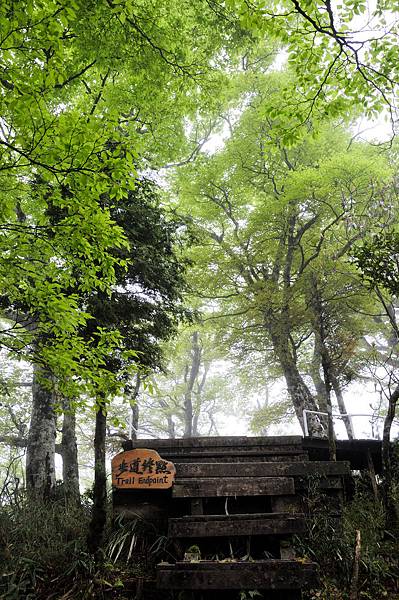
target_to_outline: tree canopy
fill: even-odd
[[[121,228],[116,225],[110,214],[111,204],[100,201],[104,194],[115,204],[134,189],[137,169],[171,160],[182,155],[184,143],[184,120],[200,101],[211,103],[209,91],[222,74],[216,67],[219,49],[236,44],[237,29],[229,27],[206,3],[199,4],[84,2],[26,2],[14,1],[2,3],[0,14],[2,65],[1,180],[1,294],[10,322],[2,331],[2,344],[23,356],[31,355],[32,328],[46,344],[36,347],[35,361],[42,360],[61,377],[75,371],[87,380],[120,340],[115,332],[99,330],[91,345],[78,332],[90,317],[78,299],[95,288],[106,295],[115,281],[115,270],[127,265],[115,250],[126,248],[128,244]],[[207,35],[212,26],[214,35]]]
[[[351,113],[356,106],[359,115],[375,117],[385,110],[390,120],[393,137],[396,131],[399,75],[398,68],[398,44],[399,22],[398,7],[388,0],[378,0],[372,3],[365,0],[344,0],[338,4],[327,0],[271,0],[267,2],[257,1],[230,0],[228,6],[237,11],[243,24],[260,37],[267,36],[278,41],[287,53],[289,66],[296,78],[288,83],[282,91],[280,103],[271,109],[271,114],[278,114],[282,117],[280,127],[285,143],[291,143],[301,135],[301,127],[314,118],[322,119]],[[294,94],[299,91],[300,99]]]
[[[340,395],[340,387],[353,377],[354,364],[360,359],[355,349],[372,325],[361,316],[361,312],[374,312],[369,298],[347,257],[348,250],[373,230],[377,231],[394,218],[396,202],[393,187],[393,173],[388,160],[371,147],[350,141],[338,123],[327,124],[291,149],[279,138],[279,121],[268,116],[268,107],[275,105],[285,79],[276,74],[258,79],[258,88],[251,81],[251,104],[243,112],[223,150],[184,168],[177,177],[176,186],[180,208],[190,215],[197,229],[199,241],[190,254],[194,267],[192,276],[194,289],[224,318],[225,330],[221,335],[228,343],[229,351],[240,358],[247,353],[267,355],[270,368],[277,368],[283,373],[300,422],[303,418],[303,410],[323,410],[325,391],[320,372],[321,353],[319,323],[323,321],[324,343],[329,355],[337,399]],[[313,302],[320,294],[319,305]]]

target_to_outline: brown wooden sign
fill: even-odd
[[[112,483],[114,487],[121,489],[167,489],[171,487],[174,481],[176,471],[173,463],[165,460],[153,449],[138,448],[133,450],[120,453],[112,459]]]

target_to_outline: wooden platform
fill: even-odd
[[[179,449],[201,448],[207,450],[218,448],[223,449],[231,447],[237,450],[241,448],[257,447],[262,449],[269,447],[287,448],[288,447],[302,447],[304,438],[296,435],[293,436],[208,436],[170,439],[170,438],[165,439],[143,438],[134,441],[135,447],[150,447],[157,450],[161,450],[162,455],[169,451],[174,452]],[[122,443],[125,450],[129,450],[133,447],[133,440],[128,440]],[[305,438],[309,440],[314,438]]]
[[[308,456],[303,447],[303,438],[299,436],[269,437],[245,437],[235,436],[233,437],[214,437],[186,438],[173,440],[167,439],[156,440],[146,439],[135,440],[135,446],[143,448],[152,448],[156,450],[166,459],[175,463],[191,462],[195,463],[206,462],[249,462],[269,461],[273,462],[306,460]],[[130,450],[134,447],[131,441],[122,443],[124,450]]]
[[[118,514],[124,511],[128,515],[143,514],[155,518],[158,525],[164,523],[164,530],[173,544],[176,562],[159,564],[157,568],[157,586],[160,592],[159,600],[163,600],[163,591],[188,590],[195,595],[198,590],[206,600],[218,597],[217,592],[228,594],[228,590],[268,590],[266,598],[284,600],[301,599],[301,590],[317,584],[317,565],[296,556],[291,541],[292,535],[300,535],[306,530],[306,496],[309,489],[318,489],[331,504],[331,512],[339,518],[343,496],[343,479],[350,474],[350,463],[346,461],[334,462],[319,460],[319,448],[311,446],[301,436],[269,437],[228,437],[214,438],[193,438],[174,440],[154,440],[144,439],[135,441],[135,447],[155,449],[164,459],[173,461],[176,468],[176,478],[172,490],[151,497],[119,491],[114,493],[115,509]],[[200,561],[184,560],[187,552],[193,544],[200,548]],[[125,451],[133,448],[133,442],[123,444]]]
[[[293,436],[250,437],[242,436],[222,436],[220,437],[208,437],[176,439],[142,439],[135,441],[134,445],[153,448],[174,462],[220,462],[218,457],[223,456],[223,462],[240,462],[245,461],[245,456],[249,457],[250,462],[280,462],[283,456],[283,462],[295,462],[309,460],[313,462],[328,461],[328,441],[324,438]],[[373,460],[375,472],[379,474],[382,468],[381,461],[381,440],[357,439],[353,440],[336,440],[337,461],[348,461],[353,469],[364,469],[368,467],[368,452]],[[129,440],[122,443],[123,449],[128,450],[133,448],[133,442]],[[229,449],[235,449],[230,454]]]
[[[353,440],[336,440],[337,461],[349,461],[352,470],[368,469],[368,453],[372,460],[376,474],[382,473],[382,462],[381,458],[382,448],[382,442],[378,440],[368,439],[357,439]],[[310,460],[328,461],[328,441],[324,439],[307,437],[303,439],[303,448],[308,454]],[[390,446],[393,447],[393,442]]]

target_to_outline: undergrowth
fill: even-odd
[[[138,518],[123,523],[120,519],[107,525],[101,568],[97,565],[87,550],[86,539],[90,518],[91,504],[86,496],[79,505],[68,503],[62,497],[45,503],[32,502],[21,496],[17,504],[0,507],[0,600],[91,600],[131,598],[139,579],[145,579],[153,570],[153,564],[165,551],[167,541],[165,537],[157,535],[155,529]]]
[[[62,587],[63,580],[72,579],[79,573],[91,573],[93,569],[93,561],[87,552],[85,539],[90,513],[88,504],[83,501],[79,506],[69,504],[63,499],[56,499],[49,502],[31,502],[25,497],[21,496],[16,504],[0,507],[0,598],[8,600],[52,598],[49,594],[51,589]]]
[[[386,529],[384,508],[381,500],[375,500],[366,478],[359,476],[353,479],[354,489],[352,498],[344,504],[342,519],[331,510],[331,499],[317,490],[317,485],[310,482],[307,502],[308,506],[307,529],[306,535],[296,539],[298,554],[320,564],[321,582],[320,587],[306,595],[306,600],[349,600],[353,566],[356,531],[361,532],[361,550],[359,566],[358,594],[359,600],[399,600],[399,540],[395,533]]]

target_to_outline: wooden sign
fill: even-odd
[[[174,464],[163,459],[155,450],[149,449],[137,449],[132,450],[120,453],[112,459],[112,482],[113,486],[119,489],[167,489],[171,487],[174,481],[176,471]]]

